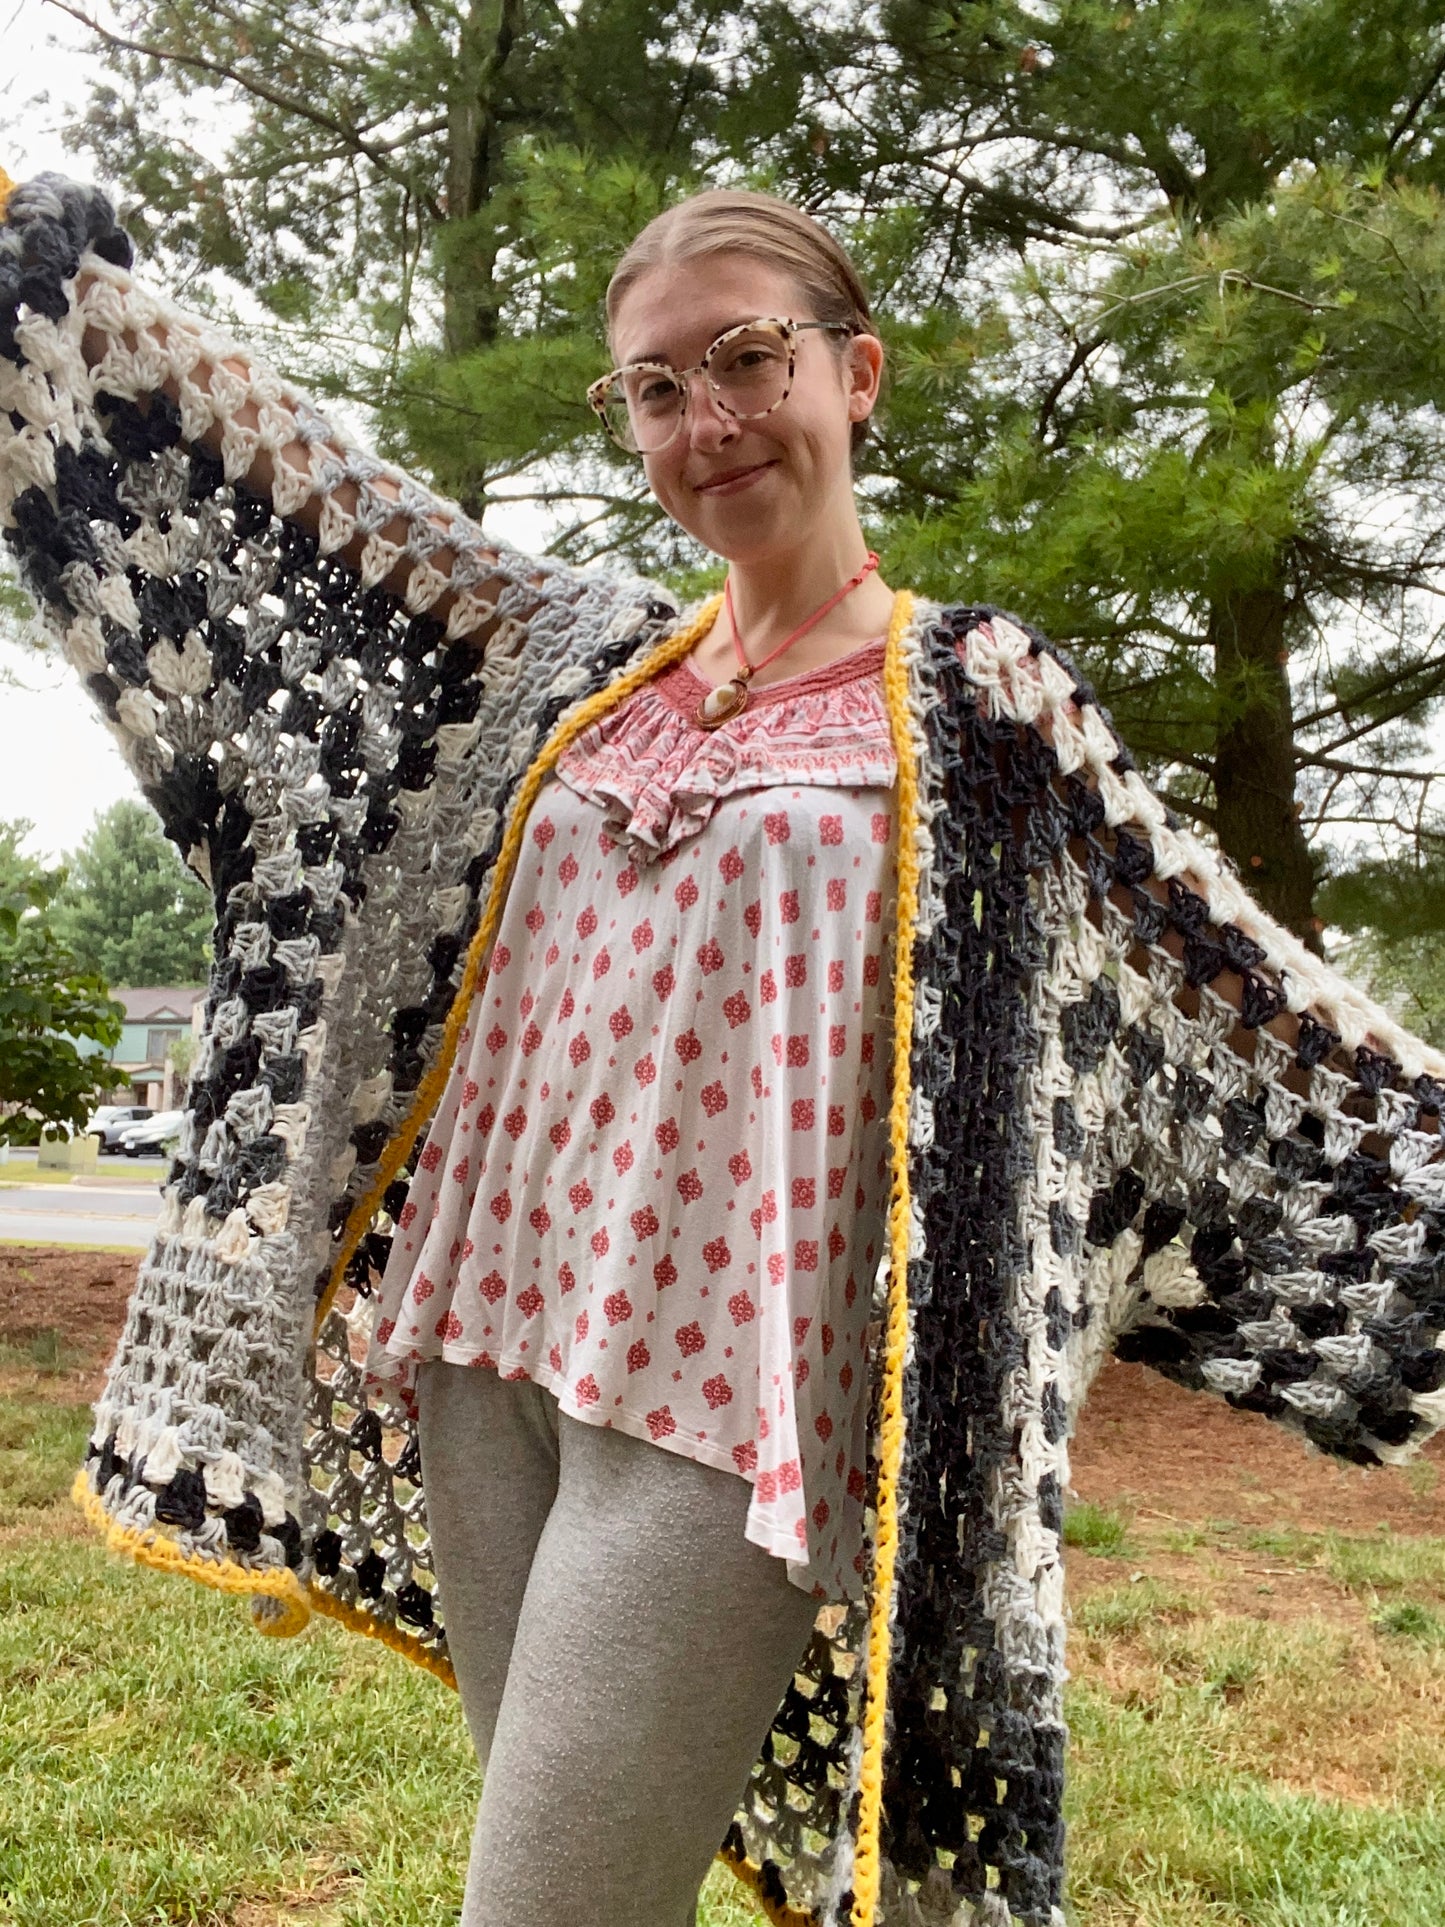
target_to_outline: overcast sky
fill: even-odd
[[[0,819],[28,818],[36,825],[27,846],[38,854],[56,856],[77,846],[98,812],[122,796],[136,795],[136,786],[89,696],[64,664],[47,662],[0,640],[0,810]],[[94,63],[78,50],[84,31],[44,0],[0,0],[0,166],[16,181],[52,168],[84,180],[94,173],[89,157],[68,154],[60,133],[68,111],[82,102]],[[548,541],[549,518],[526,508],[489,516],[488,528],[525,551],[536,552]],[[96,0],[102,18],[110,11],[105,0]]]
[[[122,796],[135,794],[135,785],[91,701],[68,670],[39,662],[13,646],[0,645],[0,668],[21,686],[0,686],[0,818],[28,817],[36,825],[29,847],[54,856],[77,845],[98,811]],[[58,132],[65,109],[83,96],[87,61],[73,50],[79,33],[65,17],[37,0],[0,0],[0,43],[6,51],[0,88],[0,165],[16,180],[49,168],[84,175],[86,164],[67,157]]]

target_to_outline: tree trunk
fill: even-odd
[[[1320,927],[1313,908],[1316,875],[1296,809],[1293,719],[1285,640],[1286,595],[1278,586],[1226,594],[1212,608],[1209,627],[1214,653],[1220,720],[1213,771],[1218,841],[1254,897],[1272,915],[1317,951],[1321,949]]]
[[[442,255],[443,339],[448,356],[463,356],[496,339],[499,311],[495,274],[499,246],[489,207],[504,157],[497,110],[504,68],[524,18],[524,0],[471,0],[462,17],[455,70],[448,96],[447,219],[439,240]],[[485,473],[479,470],[475,478],[465,478],[458,487],[459,499],[468,512],[479,517],[485,505]]]

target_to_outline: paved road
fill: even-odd
[[[143,1249],[149,1244],[150,1229],[160,1209],[160,1194],[152,1183],[109,1181],[100,1176],[61,1184],[0,1184],[0,1242],[96,1243]]]

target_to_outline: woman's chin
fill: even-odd
[[[721,498],[705,505],[684,526],[713,552],[741,565],[794,546],[795,542],[785,539],[801,518],[785,510],[778,487],[767,481],[740,494]],[[796,540],[803,539],[799,529]]]

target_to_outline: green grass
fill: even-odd
[[[1416,1640],[1430,1646],[1445,1646],[1445,1615],[1415,1601],[1407,1601],[1386,1608],[1373,1616],[1372,1624],[1383,1634]]]
[[[42,1170],[33,1165],[20,1165],[6,1164],[0,1166],[0,1185],[47,1185],[54,1186],[69,1185],[74,1174],[68,1171],[50,1169]]]
[[[42,1382],[53,1378],[80,1360],[74,1356],[63,1334],[56,1327],[46,1327],[32,1333],[20,1344],[0,1339],[0,1369],[31,1369]]]
[[[1280,1790],[1260,1775],[1232,1772],[1210,1747],[1211,1726],[1228,1715],[1199,1695],[1181,1697],[1167,1712],[1127,1706],[1087,1685],[1074,1691],[1070,1705],[1073,1745],[1071,1886],[1075,1919],[1081,1923],[1137,1923],[1145,1927],[1372,1927],[1436,1927],[1445,1914],[1445,1805],[1436,1794],[1408,1809],[1377,1808]]]
[[[1383,1524],[1372,1534],[1346,1535],[1333,1532],[1306,1532],[1293,1528],[1243,1529],[1229,1521],[1213,1521],[1206,1527],[1161,1534],[1160,1543],[1172,1551],[1196,1551],[1211,1545],[1259,1555],[1302,1571],[1322,1571],[1359,1596],[1423,1585],[1445,1590],[1445,1540],[1400,1534]]]
[[[1090,1647],[1098,1667],[1071,1690],[1071,1890],[1079,1927],[1350,1927],[1434,1927],[1445,1915],[1445,1753],[1437,1711],[1445,1698],[1445,1666],[1439,1651],[1408,1650],[1381,1657],[1372,1636],[1308,1620],[1289,1625],[1204,1617],[1150,1627],[1125,1658]]]
[[[238,1604],[108,1557],[62,1500],[83,1447],[88,1411],[69,1402],[66,1354],[44,1335],[0,1354],[0,1831],[0,1927],[454,1927],[479,1779],[452,1693],[383,1649],[319,1621],[298,1642],[260,1639]],[[1071,1927],[1434,1927],[1445,1915],[1445,1544],[1395,1535],[1259,1534],[1222,1522],[1201,1531],[1197,1565],[1100,1589],[1077,1600],[1069,1654]],[[1208,1576],[1222,1546],[1330,1576],[1349,1588],[1341,1620],[1262,1621],[1213,1611]],[[1101,1553],[1123,1549],[1146,1569],[1156,1546],[1119,1510],[1075,1506],[1071,1544]],[[699,1927],[760,1927],[761,1917],[721,1866],[705,1888]]]
[[[52,1505],[57,1491],[67,1488],[84,1454],[90,1416],[86,1408],[0,1393],[0,1528],[35,1524],[30,1516],[36,1508]]]
[[[1397,1591],[1406,1586],[1445,1587],[1445,1541],[1382,1532],[1367,1538],[1349,1538],[1334,1534],[1326,1535],[1324,1556],[1330,1572],[1354,1591]]]
[[[1146,1578],[1137,1583],[1091,1593],[1081,1602],[1074,1614],[1075,1625],[1087,1634],[1116,1636],[1135,1633],[1147,1625],[1168,1619],[1189,1616],[1196,1608],[1196,1603],[1184,1592]]]
[[[434,1679],[381,1648],[318,1620],[299,1641],[269,1641],[252,1632],[243,1606],[184,1582],[138,1569],[101,1551],[64,1498],[83,1451],[89,1410],[44,1395],[59,1364],[40,1348],[29,1386],[0,1396],[0,1701],[0,1922],[6,1927],[269,1927],[295,1921],[314,1927],[444,1927],[457,1919],[479,1777],[454,1694]],[[761,1919],[729,1872],[715,1867],[706,1888],[699,1927],[759,1927]],[[8,1347],[3,1362],[14,1379],[24,1348]]]
[[[1445,1540],[1397,1533],[1384,1523],[1371,1534],[1348,1535],[1331,1532],[1308,1532],[1293,1528],[1243,1528],[1231,1521],[1211,1521],[1207,1525],[1186,1527],[1158,1534],[1157,1545],[1174,1553],[1196,1553],[1212,1548],[1259,1555],[1302,1572],[1323,1572],[1360,1597],[1422,1586],[1445,1590]],[[1108,1526],[1100,1528],[1089,1522],[1084,1529],[1107,1537]],[[1071,1541],[1066,1515],[1065,1542],[1089,1544],[1088,1537]]]
[[[1121,1556],[1125,1548],[1130,1522],[1123,1513],[1086,1501],[1078,1501],[1069,1506],[1065,1514],[1063,1534],[1065,1544],[1102,1556]]]
[[[32,1160],[0,1162],[0,1185],[69,1185],[78,1178],[82,1183],[106,1182],[116,1180],[128,1183],[154,1183],[164,1176],[169,1167],[166,1159],[151,1158],[133,1159],[112,1156],[97,1160],[94,1171],[74,1172],[63,1169],[41,1168]]]

